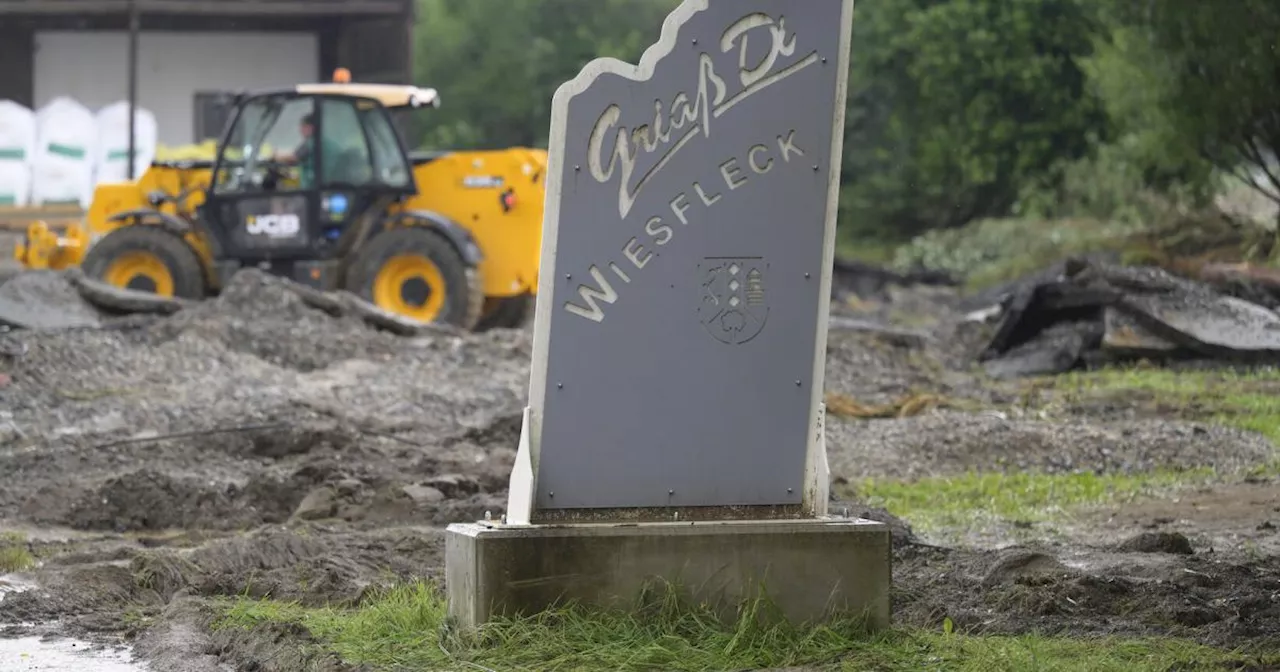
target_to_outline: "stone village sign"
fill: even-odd
[[[888,619],[888,530],[876,522],[827,517],[828,484],[822,392],[853,0],[685,0],[665,21],[660,38],[635,65],[599,58],[558,89],[553,100],[542,255],[530,391],[505,521],[451,526],[447,552],[450,609],[465,622],[480,622],[493,611],[529,607],[567,595],[600,603],[623,597],[642,576],[700,573],[688,563],[699,558],[718,568],[731,561],[744,579],[761,567],[788,573],[827,564],[846,566],[793,588],[827,598],[835,587],[880,622]],[[558,581],[552,577],[575,576],[594,587]],[[790,611],[808,614],[817,596]],[[759,556],[746,565],[723,554]],[[747,589],[721,586],[735,596]]]

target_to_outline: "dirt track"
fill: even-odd
[[[203,671],[277,656],[274,669],[345,669],[339,662],[295,659],[299,633],[208,633],[208,597],[248,594],[320,604],[356,600],[375,583],[443,574],[442,524],[500,513],[526,395],[531,333],[505,330],[476,336],[396,336],[310,308],[278,281],[244,272],[223,296],[169,318],[112,319],[104,329],[3,334],[19,357],[0,355],[0,371],[11,380],[0,388],[0,531],[24,532],[43,566],[23,577],[40,586],[0,601],[0,623],[36,624],[0,630],[0,636],[56,631],[97,638],[141,635],[137,649],[166,671]],[[897,524],[895,620],[936,629],[945,615],[967,630],[1006,632],[1175,634],[1230,647],[1280,639],[1280,483],[1264,480],[1215,489],[1173,502],[1142,503],[1099,512],[1049,542],[999,550],[975,531],[964,548],[940,549]],[[1028,468],[1126,473],[1171,466],[1226,468],[1265,461],[1276,448],[1256,434],[1149,413],[1124,403],[1045,416],[992,410],[1017,405],[1020,387],[979,377],[970,362],[988,327],[960,323],[950,289],[893,291],[861,318],[893,319],[932,332],[925,346],[873,334],[833,332],[828,351],[828,390],[879,405],[922,390],[970,404],[903,419],[859,420],[829,417],[828,442],[833,479],[843,492],[867,476],[913,477]],[[1148,536],[1160,532],[1185,534],[1191,554],[1179,538]]]

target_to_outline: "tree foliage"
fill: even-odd
[[[1130,207],[1137,193],[1190,193],[1203,200],[1219,171],[1251,176],[1256,186],[1280,202],[1280,171],[1273,159],[1280,150],[1280,53],[1280,0],[1139,0],[857,0],[855,16],[841,196],[841,226],[846,237],[898,239],[979,219],[1013,214],[1138,219],[1149,215]],[[418,82],[441,90],[443,108],[420,116],[416,140],[434,148],[546,146],[553,91],[595,56],[611,56],[634,63],[659,36],[662,21],[680,0],[418,0],[417,64]]]
[[[420,120],[417,130],[422,144],[434,147],[498,148],[512,146],[545,146],[550,123],[550,106],[555,89],[595,57],[610,56],[633,62],[658,38],[664,17],[678,4],[675,0],[418,0],[418,26],[415,38],[417,80],[421,85],[437,87],[443,103],[439,111]]]
[[[1280,151],[1280,24],[1280,3],[1273,0],[1225,0],[1217,2],[1188,2],[1184,0],[1147,0],[1115,7],[1115,17],[1124,32],[1143,42],[1141,47],[1162,57],[1166,69],[1128,78],[1130,82],[1150,81],[1151,76],[1166,78],[1152,106],[1170,117],[1174,134],[1170,146],[1193,151],[1219,169],[1236,174],[1271,199],[1280,203],[1280,169],[1275,160]]]
[[[856,231],[913,234],[929,228],[957,226],[978,217],[1005,214],[1016,200],[1021,182],[1044,173],[1057,160],[1084,155],[1092,138],[1106,131],[1101,103],[1090,90],[1079,60],[1091,52],[1096,23],[1080,0],[871,0],[857,4],[848,133],[846,140],[844,211],[846,224]]]

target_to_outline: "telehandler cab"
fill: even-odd
[[[304,84],[290,89],[238,95],[214,161],[155,162],[136,182],[98,185],[84,223],[56,232],[40,221],[31,225],[15,256],[28,268],[62,268],[79,264],[87,276],[118,286],[191,299],[215,295],[238,268],[255,266],[322,290],[346,289],[392,313],[424,322],[441,322],[471,330],[519,326],[531,315],[537,283],[544,192],[545,150],[518,148],[493,151],[449,151],[410,155],[394,123],[390,111],[440,105],[436,90],[411,86],[349,83],[337,77],[334,83]]]

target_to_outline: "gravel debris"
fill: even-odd
[[[246,269],[217,297],[164,316],[100,317],[98,328],[40,328],[0,333],[0,437],[0,521],[71,537],[32,578],[41,587],[0,603],[0,622],[47,622],[60,633],[118,633],[125,612],[140,611],[156,621],[138,647],[149,659],[178,671],[214,669],[212,650],[222,663],[259,665],[265,650],[281,654],[278,670],[310,669],[293,632],[209,633],[205,629],[209,597],[249,594],[320,604],[350,604],[390,581],[440,576],[445,523],[501,515],[528,392],[531,328],[463,335],[439,329],[400,335],[372,325],[354,311],[326,310],[278,278]],[[1126,473],[1162,468],[1211,466],[1224,471],[1266,460],[1275,448],[1259,435],[1180,419],[1138,419],[1120,404],[1085,415],[1010,411],[1022,392],[1014,383],[987,378],[975,361],[995,325],[966,317],[951,288],[879,288],[858,308],[848,295],[833,301],[833,314],[889,325],[889,329],[832,330],[827,345],[827,391],[874,406],[920,393],[950,402],[913,417],[866,420],[827,416],[827,453],[833,480],[851,482],[866,477],[919,478],[977,470]],[[1200,640],[1236,643],[1280,635],[1280,569],[1275,558],[1219,566],[1217,556],[1139,553],[1126,546],[1106,549],[1120,564],[1084,569],[1058,549],[942,550],[919,541],[908,522],[858,502],[835,502],[835,508],[890,522],[894,531],[895,583],[902,588],[901,622],[936,629],[945,613],[960,628],[1020,633],[1033,626],[1057,631],[1143,634],[1154,628],[1144,618],[1171,613]],[[1169,577],[1214,575],[1221,583],[1184,588],[1170,580],[1149,584],[1130,578],[1137,557],[1170,562]],[[42,283],[56,294],[65,277],[21,274],[0,290]],[[901,338],[907,332],[928,331],[930,338]],[[1190,593],[1199,606],[1177,607]]]
[[[1056,421],[1006,418],[996,413],[967,413],[944,410],[931,414],[902,419],[828,422],[828,450],[831,475],[851,480],[872,476],[907,478],[960,475],[971,470],[1010,472],[1033,470],[1048,473],[1092,472],[1129,474],[1164,469],[1212,467],[1226,471],[1263,462],[1276,451],[1274,445],[1258,434],[1214,425],[1157,420],[1124,420],[1101,425],[1078,417]]]
[[[37,329],[98,327],[101,322],[100,312],[83,299],[73,284],[60,272],[47,270],[20,274],[0,285],[0,325]]]

